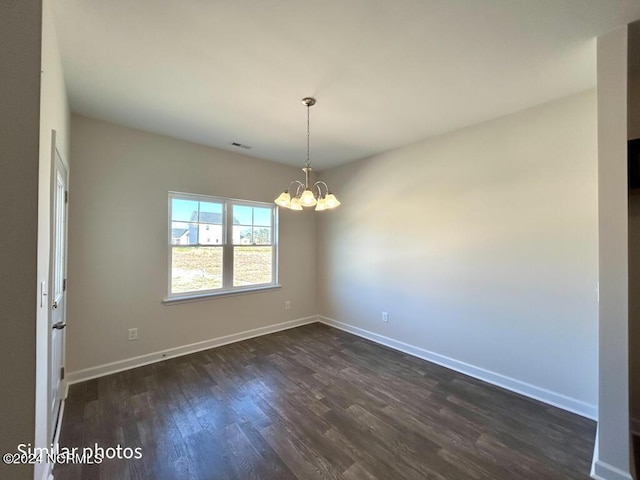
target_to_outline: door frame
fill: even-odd
[[[55,250],[55,236],[56,200],[58,157],[65,173],[65,182],[66,192],[69,188],[69,168],[68,163],[57,147],[56,136],[56,131],[52,129],[51,149],[50,192],[49,198],[50,202],[49,231],[50,238],[48,282],[47,293],[45,300],[47,311],[47,424],[47,442],[57,443],[63,414],[65,400],[67,395],[67,383],[65,377],[61,378],[59,388],[60,403],[58,407],[56,419],[51,418],[52,388],[53,379],[51,375],[53,354],[52,353],[52,333],[53,313],[52,304],[55,300],[55,281],[54,276]],[[63,278],[67,278],[68,236],[68,202],[65,201],[64,247]],[[62,336],[61,365],[63,369],[66,364],[66,330],[60,330]],[[62,321],[66,323],[66,292],[61,315]]]

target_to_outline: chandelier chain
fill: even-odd
[[[307,104],[307,154],[306,167],[309,168],[311,164],[310,159],[310,106],[311,105]]]
[[[328,210],[338,207],[340,203],[336,197],[329,189],[327,184],[320,180],[310,185],[311,164],[310,155],[310,107],[316,103],[315,99],[311,97],[304,97],[301,102],[307,107],[307,156],[304,171],[305,175],[305,179],[304,183],[298,180],[293,180],[286,189],[275,199],[275,203],[279,206],[293,210],[303,210],[303,207],[315,207],[315,211]],[[295,189],[290,189],[293,184]]]

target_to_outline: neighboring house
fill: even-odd
[[[189,244],[189,228],[172,228],[172,244],[177,245],[182,245]]]
[[[215,245],[222,244],[224,239],[224,234],[222,226],[222,217],[221,213],[213,212],[201,212],[193,211],[190,218],[190,222],[186,228],[176,228],[172,229],[172,243],[182,245]],[[242,244],[247,245],[251,244],[252,226],[240,226],[239,221],[234,216],[233,223],[239,227],[234,227],[233,235],[235,244]]]
[[[188,244],[200,244],[205,245],[222,244],[224,239],[223,235],[222,220],[222,214],[215,212],[200,212],[198,217],[198,211],[193,211],[191,215],[188,231]]]

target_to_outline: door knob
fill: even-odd
[[[58,304],[57,301],[54,301],[53,306],[52,304],[52,308],[56,309],[58,308]]]
[[[55,329],[61,330],[65,328],[66,327],[66,323],[62,322],[58,322],[52,325],[52,328]]]

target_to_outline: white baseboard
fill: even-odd
[[[68,373],[65,379],[67,386],[73,384],[123,371],[173,358],[256,337],[317,322],[317,315],[303,318],[220,337],[199,342],[179,347],[172,348],[119,361],[84,369]]]
[[[68,384],[63,379],[64,385],[64,396],[61,402],[60,408],[58,414],[57,427],[56,432],[54,438],[51,445],[55,448],[58,448],[54,446],[59,445],[59,441],[62,425],[66,401],[68,390]],[[46,466],[47,470],[47,475],[43,478],[46,480],[54,480],[53,469],[54,465],[47,462]]]
[[[34,465],[34,479],[39,480],[54,480],[53,469],[53,464],[45,462],[39,462]]]
[[[320,321],[320,322],[397,350],[417,357],[526,396],[591,419],[597,420],[597,407],[579,400],[478,367],[409,344],[322,316],[311,316],[303,318],[190,344],[89,368],[68,373],[65,379],[66,387],[73,384],[188,354],[252,338]]]
[[[34,479],[39,480],[54,480],[52,472],[52,465],[48,463],[36,463],[34,466]]]
[[[318,316],[318,321],[394,349],[439,365],[528,397],[532,398],[591,419],[597,420],[597,406],[524,382],[429,351],[391,338],[323,316]]]
[[[633,480],[633,478],[629,472],[625,471],[613,466],[599,460],[597,460],[592,464],[592,468],[590,476],[596,480]]]
[[[36,463],[34,469],[34,478],[42,480],[54,480],[53,470],[54,464],[45,461]],[[57,429],[53,440],[52,441],[51,445],[57,445],[59,442],[60,432],[63,418],[63,414],[66,400],[67,387],[64,385],[64,381],[63,379],[60,387],[65,392],[58,412]],[[44,446],[48,449],[49,444]]]

